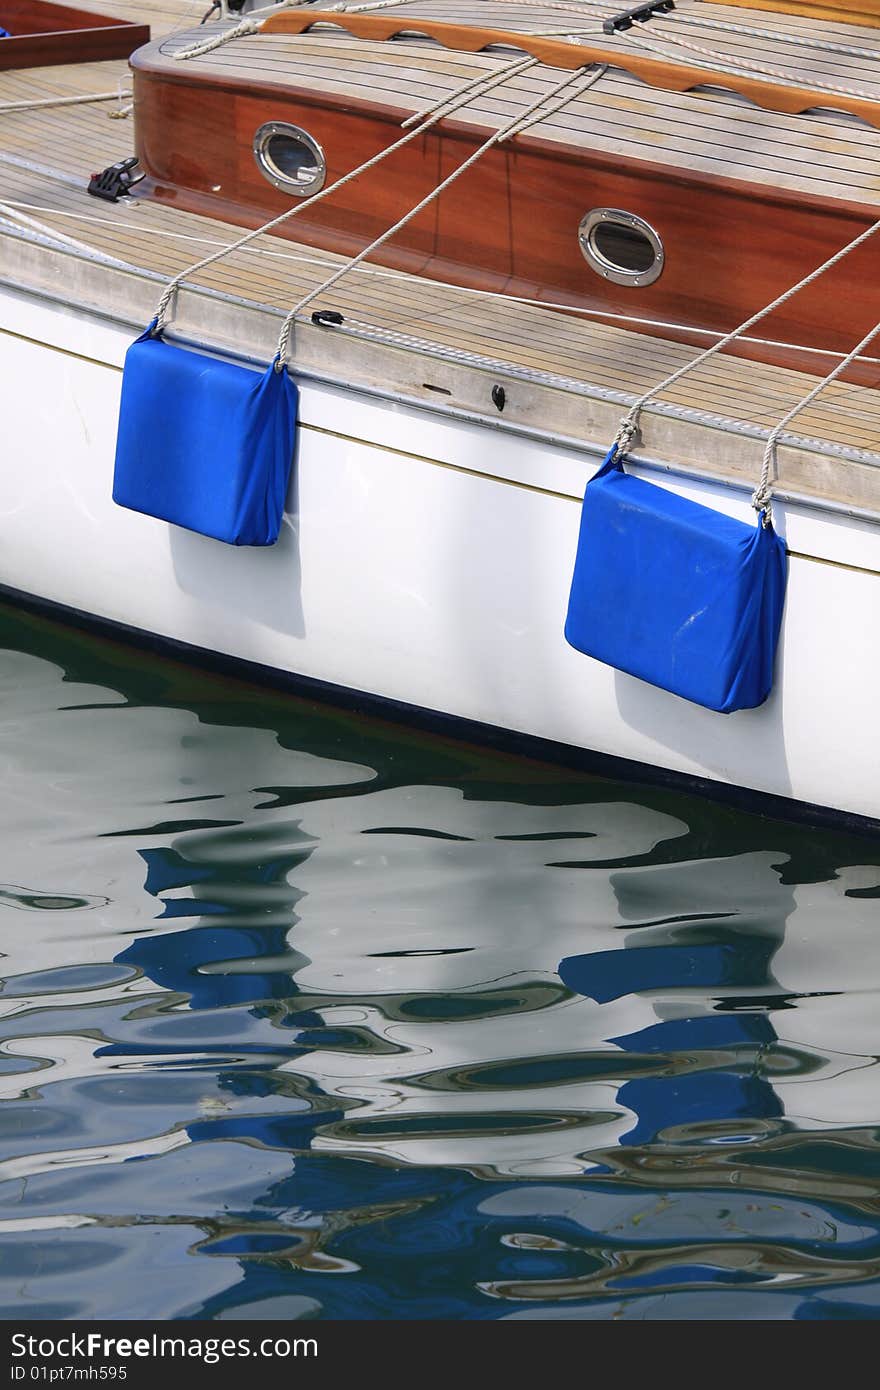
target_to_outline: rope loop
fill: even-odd
[[[760,479],[750,499],[752,507],[760,513],[762,526],[766,528],[772,526],[772,481],[777,475],[777,441],[780,430],[778,426],[769,436],[764,449]]]
[[[840,262],[853,251],[880,231],[880,219],[872,224],[803,278],[716,342],[645,392],[635,401],[621,421],[616,441],[622,454],[631,446],[636,431],[641,410],[650,401],[722,350],[775,310],[781,307],[798,293]],[[762,523],[766,528],[772,524],[771,494],[772,490],[771,473],[776,477],[776,448],[780,435],[794,417],[817,397],[824,388],[838,378],[862,353],[880,331],[879,323],[837,365],[834,369],[795,404],[769,435],[764,453],[759,484],[752,496],[752,505],[762,514]]]
[[[625,457],[639,433],[639,424],[640,406],[637,402],[622,419],[615,437],[614,442],[618,453],[621,457]]]
[[[236,39],[258,32],[263,21],[249,16],[244,18],[232,28],[214,36],[210,39],[177,51],[173,55],[174,61],[183,61],[204,55]]]
[[[177,277],[168,284],[162,294],[157,305],[151,330],[151,335],[155,337],[161,336],[171,303],[176,298],[182,277]]]

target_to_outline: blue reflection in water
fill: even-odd
[[[624,786],[415,734],[198,674],[8,612],[0,619],[0,728],[8,883],[0,885],[5,985],[0,995],[0,1313],[40,1317],[493,1318],[876,1317],[880,1308],[877,1039],[879,853],[876,841],[776,824],[691,798]]]

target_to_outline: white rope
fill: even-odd
[[[801,85],[800,81],[793,83],[792,75],[769,65],[740,57],[728,59],[712,50],[664,32],[661,38],[667,43],[709,59],[713,70],[720,75],[745,76],[756,76],[760,79],[769,79],[787,86]],[[854,97],[870,101],[877,101],[879,93],[857,88],[834,85],[824,82],[810,74],[803,82],[810,91],[822,92],[832,96]],[[642,33],[637,36],[632,30],[628,30],[618,36],[633,45],[657,56],[675,61],[681,61],[677,54],[665,50]]]
[[[664,30],[658,35],[665,41],[711,61],[713,69],[720,74],[739,76],[756,76],[792,85],[792,74],[752,59],[733,55],[729,57]],[[233,40],[260,31],[263,16],[288,8],[304,8],[303,0],[283,0],[277,4],[254,10],[231,29],[208,40],[173,54],[174,60],[186,60],[209,52]],[[606,40],[616,37],[644,50],[675,61],[677,56],[657,46],[655,41],[631,29],[611,35],[598,34]],[[834,86],[810,75],[809,89],[826,93],[830,96],[849,96],[867,100],[876,100],[877,94],[858,88]],[[329,12],[363,13],[406,5],[411,0],[375,0],[371,3],[348,7],[343,2],[329,6]],[[591,29],[576,31],[540,30],[532,31],[512,31],[512,35],[524,38],[561,34],[572,39],[596,36]],[[541,4],[541,10],[559,11],[588,17],[582,9],[562,3]],[[745,26],[735,27],[723,21],[712,21],[717,28],[723,26],[731,31],[749,33]],[[819,41],[804,40],[804,45],[824,49],[829,47]],[[669,16],[657,16],[677,25],[680,21]],[[688,22],[687,16],[680,16],[681,22]],[[414,24],[417,28],[418,16],[414,16]],[[607,14],[611,15],[615,12],[610,7]]]
[[[457,284],[432,277],[430,282],[438,288],[452,290],[457,294],[570,314],[665,332],[687,333],[697,337],[720,339],[723,335],[721,331],[698,327],[674,321],[658,320],[553,300],[541,299]],[[0,199],[0,208],[19,209],[119,229],[119,220],[17,200]],[[845,354],[838,350],[743,334],[738,341],[759,346],[840,359]],[[164,228],[140,225],[139,232],[150,236],[227,249],[227,244],[220,240]],[[252,255],[328,269],[336,264],[325,257],[273,250],[266,248],[252,248]],[[376,280],[388,280],[398,284],[409,277],[404,273],[369,265],[361,265],[355,268],[357,274]],[[855,360],[874,366],[880,365],[880,357],[861,355]],[[91,252],[97,249],[81,242],[82,249]]]
[[[621,455],[625,454],[637,433],[640,413],[647,402],[667,389],[738,338],[754,325],[782,306],[798,293],[835,266],[854,250],[880,231],[880,219],[811,272],[714,344],[707,348],[694,359],[668,376],[638,398],[629,409],[621,422],[615,442]],[[835,369],[830,379],[840,374],[865,344],[859,344],[854,354],[849,354]],[[753,505],[766,513],[767,502]]]
[[[247,36],[260,30],[262,26],[263,18],[289,8],[308,8],[308,0],[279,0],[279,2],[257,8],[251,11],[234,26],[212,37],[173,53],[174,61],[182,61],[194,58],[215,50],[236,39]],[[336,4],[329,7],[334,10],[343,9],[344,5]],[[372,8],[370,5],[361,8]]]
[[[296,304],[285,319],[279,338],[277,352],[277,368],[281,368],[288,358],[291,332],[297,315],[318,297],[332,287],[345,275],[355,268],[369,255],[387,242],[474,164],[491,148],[496,145],[547,101],[583,75],[583,68],[569,73],[510,122],[492,135],[449,175],[394,224],[320,285],[311,291]]]
[[[393,153],[420,136],[451,111],[447,109],[429,117],[398,140],[332,183],[261,226],[244,235],[232,244],[188,267],[169,282],[158,303],[155,316],[154,335],[161,332],[171,302],[179,286],[184,280],[225,256],[243,247],[370,170]],[[472,84],[470,80],[460,102],[450,109],[456,110],[470,101]],[[538,60],[530,58],[529,65],[537,65]],[[569,74],[567,80],[571,80],[575,74]],[[488,81],[497,75],[489,74]]]
[[[657,18],[670,23],[673,27],[688,26],[720,31],[753,38],[765,38],[785,47],[798,47],[846,56],[866,58],[875,63],[880,55],[878,51],[832,41],[828,37],[814,38],[807,35],[770,30],[698,15],[693,11],[677,11]]]
[[[777,472],[777,446],[781,436],[793,419],[816,399],[818,395],[860,357],[863,351],[880,332],[879,321],[848,354],[819,382],[799,401],[794,405],[770,433],[765,446],[759,483],[751,499],[753,507],[762,514],[763,525],[768,526],[772,521],[772,490],[771,473],[774,480]]]
[[[740,336],[800,292],[869,239],[880,231],[880,220],[857,236],[790,288],[710,346],[654,386],[631,405],[623,419],[614,441],[621,456],[625,455],[638,431],[638,417],[647,402],[673,385]],[[830,382],[837,378],[856,358],[880,330],[880,323],[855,349],[841,360],[830,374],[783,419],[780,430]],[[771,462],[776,448],[776,439],[770,434],[773,444],[765,453],[758,487],[752,497],[752,506],[763,515],[763,524],[769,525],[771,520],[769,479]]]
[[[92,247],[27,215],[18,209],[5,203],[0,203],[0,209],[4,210],[10,220],[41,236],[60,245],[64,245],[79,253],[87,253],[92,259],[99,258],[103,263],[131,271],[132,266],[128,263]]]
[[[785,47],[799,47],[848,56],[866,58],[875,63],[880,55],[879,50],[841,43],[826,36],[819,38],[800,33],[769,29],[708,17],[701,13],[706,5],[699,3],[693,7],[653,16],[650,25],[659,33],[664,32],[662,26],[702,28],[754,38],[763,38]],[[579,4],[543,1],[540,5],[541,12],[549,10],[578,15],[581,19],[594,18],[597,22],[614,16],[620,12],[620,5],[610,3],[606,0],[584,0]],[[411,0],[393,0],[394,3],[411,3]]]
[[[374,0],[374,3],[368,3],[356,5],[349,5],[343,2],[328,7],[335,11],[343,11],[347,13],[358,13],[382,10],[412,3],[412,0]]]
[[[431,104],[418,110],[401,122],[401,128],[405,129],[435,113],[444,114],[443,108],[476,87],[486,82],[485,89],[478,94],[483,96],[494,86],[499,84],[527,67],[536,66],[537,60],[528,55],[512,61],[496,72],[483,72],[457,89],[451,94],[446,94]],[[412,0],[400,0],[401,3],[410,3]]]
[[[462,285],[431,277],[432,285],[462,295],[564,313],[665,332],[673,332],[714,339],[724,336],[722,332],[679,322],[654,319],[559,301],[542,299]],[[119,229],[119,220],[18,200],[0,199],[0,209],[23,210]],[[743,334],[738,341],[759,346],[831,358],[842,358],[845,354],[839,350]],[[253,247],[251,255],[328,269],[336,264],[325,257]],[[169,229],[141,225],[138,232],[151,236],[226,249],[229,245],[217,239]],[[355,268],[356,273],[370,279],[391,281],[399,285],[401,281],[412,278],[403,273],[371,265],[362,265]],[[874,366],[880,365],[880,357],[861,355],[854,360]],[[90,252],[97,249],[80,242],[82,249]]]
[[[247,16],[231,29],[226,30],[212,38],[173,53],[173,60],[178,61],[183,61],[204,55],[236,39],[258,32],[261,27],[261,21]]]
[[[545,110],[541,110],[529,118],[521,118],[517,124],[504,135],[503,140],[507,140],[524,132],[542,121],[555,114],[571,101],[580,96],[594,85],[608,70],[608,64],[599,64],[591,71],[584,73],[585,79],[575,92],[563,94],[558,100]]]
[[[44,99],[5,103],[0,106],[0,114],[11,112],[42,109],[113,100],[119,99],[123,100],[133,95],[131,91],[117,91],[84,95],[48,98]]]

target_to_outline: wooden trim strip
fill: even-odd
[[[321,24],[333,25],[361,39],[384,41],[405,34],[418,34],[435,39],[448,49],[475,53],[497,44],[525,52],[551,67],[572,70],[591,64],[602,63],[625,70],[651,86],[681,93],[702,85],[720,86],[738,93],[765,109],[795,115],[817,107],[832,108],[856,115],[880,128],[880,100],[737,75],[625,52],[612,48],[498,29],[463,25],[412,17],[406,19],[376,15],[291,9],[266,18],[260,32],[299,35]]]

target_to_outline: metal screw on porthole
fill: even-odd
[[[646,220],[624,209],[596,208],[586,214],[579,225],[578,234],[580,249],[590,267],[605,279],[619,285],[642,288],[654,283],[662,273],[665,261],[665,252],[659,234]]]
[[[309,197],[321,190],[326,178],[326,159],[322,148],[308,132],[292,124],[274,121],[265,123],[257,129],[253,141],[254,156],[258,167],[265,178],[276,188],[297,197]]]

